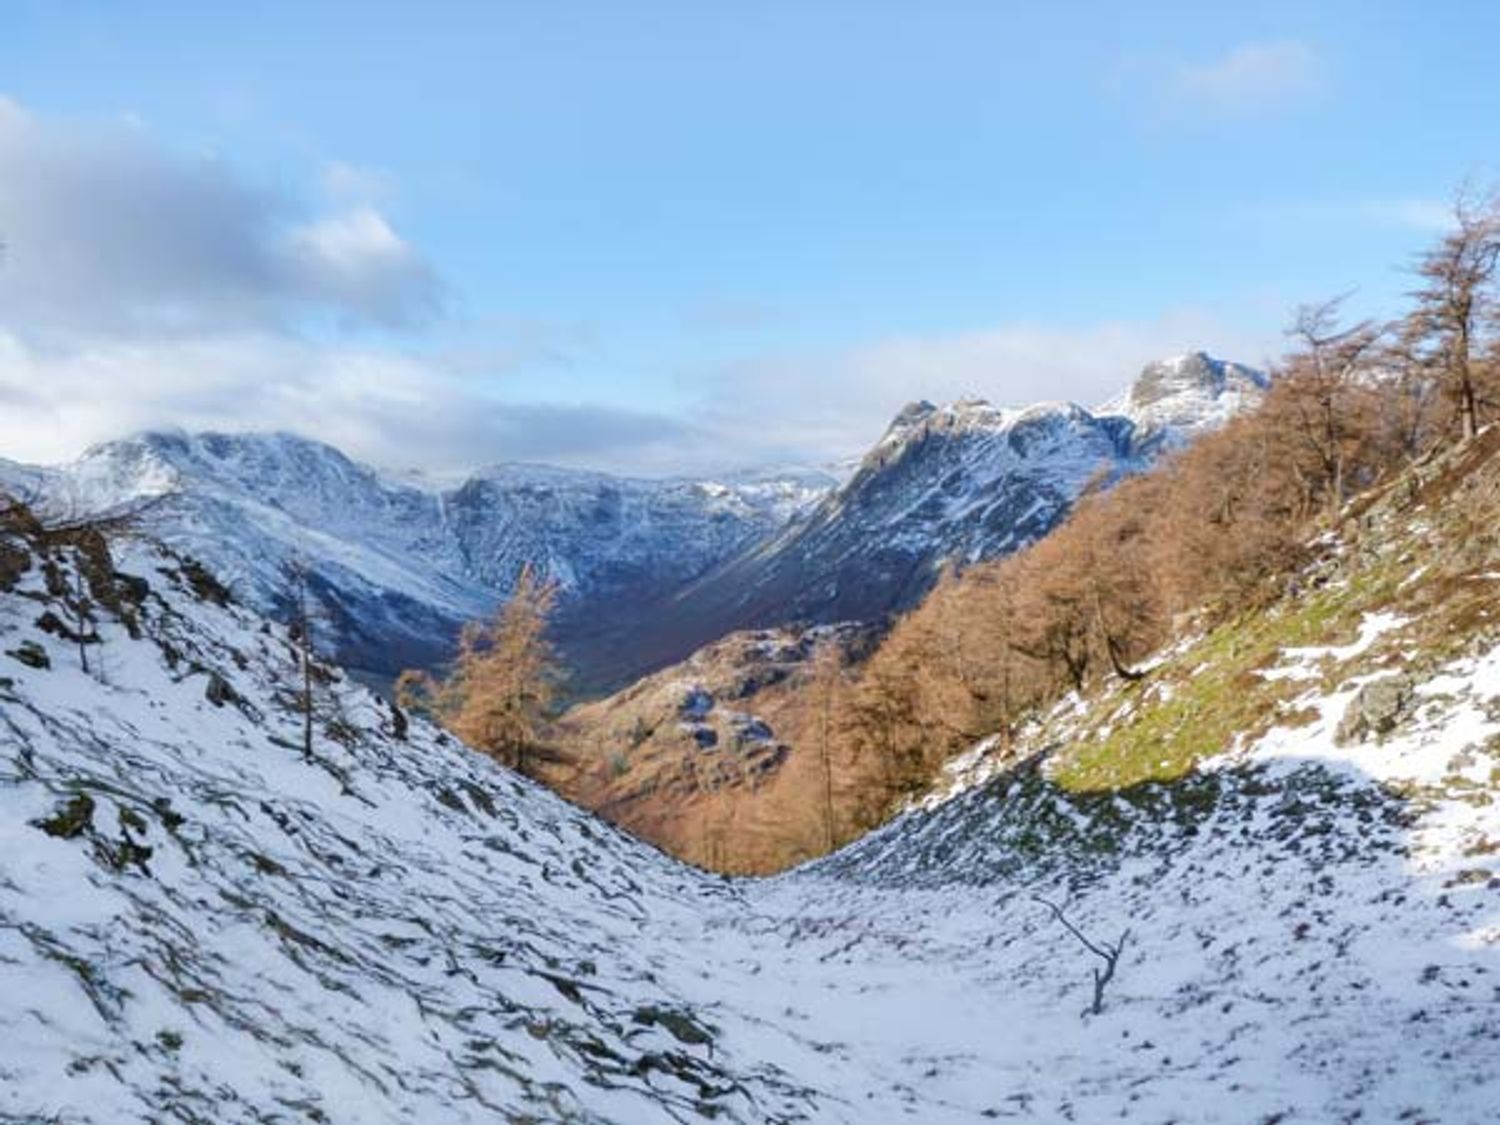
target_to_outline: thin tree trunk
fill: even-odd
[[[313,756],[314,735],[313,730],[313,692],[311,659],[308,650],[304,624],[304,634],[299,646],[300,661],[302,676],[302,694],[301,705],[303,724],[303,751],[305,758],[310,760]]]
[[[825,682],[821,705],[822,709],[820,738],[822,762],[824,778],[824,814],[827,852],[831,853],[835,848],[835,837],[833,817],[832,776],[830,747],[829,742],[831,685]]]

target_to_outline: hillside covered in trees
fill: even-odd
[[[1289,347],[1262,402],[1143,473],[1118,482],[1102,474],[1058,529],[1012,556],[950,571],[918,608],[894,620],[878,645],[856,658],[805,659],[758,678],[715,666],[714,648],[652,680],[676,686],[671,701],[633,690],[577,711],[557,732],[569,763],[542,773],[564,792],[690,859],[735,871],[772,871],[859,836],[929,789],[948,761],[977,744],[1009,746],[1062,700],[1116,684],[1151,684],[1163,651],[1304,591],[1328,541],[1358,533],[1358,497],[1375,492],[1472,436],[1500,407],[1500,341],[1496,320],[1500,216],[1492,202],[1463,198],[1455,207],[1453,228],[1414,264],[1411,308],[1391,323],[1342,321],[1340,299],[1298,309],[1288,330]],[[688,706],[714,681],[736,681],[725,706],[736,713],[773,712],[777,762],[695,742]]]

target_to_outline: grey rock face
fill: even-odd
[[[482,470],[452,487],[387,475],[353,461],[332,447],[288,434],[150,433],[93,448],[72,466],[42,471],[0,462],[0,489],[10,480],[22,495],[40,494],[65,511],[109,511],[156,498],[149,515],[151,532],[183,553],[199,559],[248,606],[274,616],[290,617],[292,562],[305,561],[320,647],[349,666],[384,676],[446,660],[461,622],[490,613],[507,595],[526,564],[561,586],[560,616],[590,621],[617,603],[656,598],[678,588],[746,544],[772,532],[834,482],[813,470],[789,470],[708,480],[641,480],[549,467],[505,465]]]

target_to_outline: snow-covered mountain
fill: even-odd
[[[1045,403],[1014,410],[971,399],[940,407],[924,401],[903,408],[848,481],[766,538],[752,543],[701,578],[594,642],[594,649],[617,662],[609,678],[619,681],[670,663],[729,632],[794,622],[870,621],[912,605],[933,585],[943,567],[1006,555],[1042,536],[1060,521],[1089,482],[1136,471],[1258,401],[1268,385],[1264,374],[1196,352],[1148,365],[1123,396],[1094,412],[1071,403]]]
[[[450,488],[382,474],[327,445],[286,434],[150,433],[91,448],[78,462],[54,470],[0,465],[0,480],[22,495],[40,494],[63,511],[106,511],[160,498],[146,516],[151,533],[203,562],[250,606],[275,615],[289,604],[289,567],[295,557],[305,559],[333,652],[354,667],[385,674],[445,659],[459,623],[493,610],[527,562],[561,585],[563,619],[588,618],[620,600],[656,598],[679,587],[737,549],[774,529],[826,491],[834,479],[814,470],[732,476],[722,480],[639,480],[551,467],[506,465],[489,468]]]
[[[868,618],[909,604],[929,587],[938,566],[1001,556],[1043,535],[1062,517],[1085,486],[1100,474],[1115,476],[1143,468],[1158,454],[1216,426],[1261,397],[1266,377],[1247,368],[1194,353],[1149,365],[1119,401],[1093,412],[1071,403],[1043,403],[1019,409],[999,408],[981,400],[964,400],[940,408],[921,401],[904,408],[849,481],[765,543],[756,545],[725,569],[763,571],[749,585],[778,581],[782,572],[794,573],[802,592],[789,601],[790,617],[820,620]]]
[[[1137,454],[1154,444],[1177,445],[1220,425],[1259,400],[1268,385],[1264,374],[1242,365],[1217,359],[1198,351],[1148,364],[1123,395],[1095,410],[1096,415],[1125,417],[1132,423]]]
[[[556,633],[585,686],[617,686],[734,630],[799,621],[872,620],[916,602],[945,564],[1001,556],[1047,532],[1095,475],[1131,472],[1258,399],[1266,380],[1255,371],[1196,353],[1148,366],[1120,400],[1097,411],[1056,403],[1006,410],[975,399],[940,407],[920,402],[904,409],[846,482],[818,469],[785,469],[706,480],[641,480],[542,466],[501,464],[448,487],[378,472],[321,443],[287,435],[154,433],[97,446],[72,465],[48,470],[0,464],[0,480],[25,495],[43,493],[65,509],[91,511],[163,497],[148,517],[153,534],[207,564],[248,605],[273,615],[286,610],[290,560],[305,558],[331,650],[346,665],[383,676],[444,660],[462,621],[489,613],[527,562],[563,585]]]
[[[890,1122],[1057,1121],[1489,1121],[1500,1096],[1500,916],[1494,856],[1500,839],[1500,639],[1472,612],[1458,652],[1453,628],[1411,614],[1446,612],[1453,583],[1425,585],[1408,543],[1393,543],[1402,581],[1327,590],[1327,597],[1400,595],[1402,612],[1366,615],[1354,643],[1279,626],[1304,647],[1222,646],[1189,659],[1267,660],[1256,681],[1286,695],[1279,719],[1179,779],[1092,790],[1068,783],[1068,755],[1091,753],[1094,740],[1064,745],[1058,762],[1006,763],[822,863],[770,880],[728,881],[676,865],[331,673],[321,683],[314,754],[303,756],[287,636],[217,595],[175,556],[137,542],[109,557],[96,541],[44,539],[13,527],[0,532],[0,1119],[17,1122],[262,1121]],[[1375,731],[1347,735],[1349,710],[1416,645],[1428,656],[1402,707]],[[1122,945],[1098,1014],[1090,1013],[1095,958],[1037,898],[1055,903],[1084,938]],[[1151,699],[1130,688],[1075,723],[1125,729]],[[1204,678],[1185,664],[1181,689]]]

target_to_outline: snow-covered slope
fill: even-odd
[[[486,613],[508,593],[523,564],[531,563],[562,585],[564,615],[590,619],[621,598],[650,598],[676,588],[749,541],[777,527],[833,483],[813,471],[719,481],[635,480],[570,470],[518,465],[492,467],[449,489],[383,475],[326,445],[286,434],[245,435],[153,433],[95,447],[74,464],[52,470],[0,469],[0,480],[25,495],[40,492],[63,510],[98,511],[163,498],[148,514],[152,533],[210,566],[246,603],[271,614],[286,608],[289,566],[294,557],[305,558],[336,654],[351,665],[387,674],[446,658],[458,623]]]
[[[1490,1120],[1500,1094],[1500,880],[1496,880],[1500,646],[1481,631],[1427,668],[1420,706],[1394,730],[1349,741],[1335,735],[1360,683],[1340,686],[1351,662],[1400,656],[1422,637],[1417,618],[1367,620],[1353,643],[1286,649],[1261,678],[1293,693],[1285,721],[1184,778],[1109,792],[1077,787],[1062,770],[1015,765],[813,867],[762,883],[713,879],[676,865],[491,764],[334,675],[319,692],[315,755],[304,759],[287,687],[292,656],[284,635],[231,605],[196,571],[142,543],[108,559],[93,542],[45,547],[26,534],[0,534],[0,1120],[675,1121],[963,1122],[1010,1117],[1041,1121]],[[1099,1015],[1085,1015],[1094,960],[1032,895],[1054,901],[1095,942],[1131,931]],[[96,620],[77,628],[83,586]]]
[[[903,408],[848,481],[766,538],[752,543],[687,587],[614,629],[619,680],[669,664],[731,631],[797,622],[873,621],[892,611],[908,608],[930,589],[944,566],[1003,556],[1035,540],[1058,523],[1090,481],[1134,472],[1260,400],[1268,382],[1261,373],[1198,352],[1148,365],[1123,397],[1094,413],[1072,403],[1042,403],[1019,409],[1000,408],[981,400],[966,400],[940,407],[924,401]],[[610,648],[607,635],[594,642],[601,651]]]

